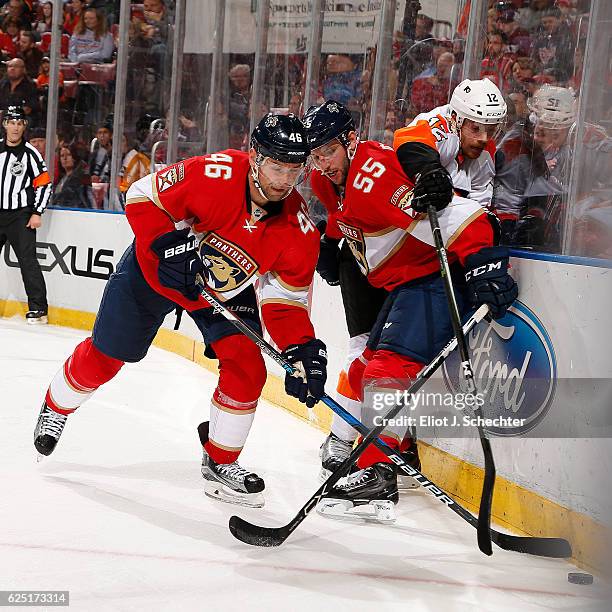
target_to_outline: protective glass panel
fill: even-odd
[[[612,127],[612,54],[612,4],[603,1],[593,16],[594,20],[590,32],[588,64],[575,73],[577,84],[581,84],[581,120],[578,126],[572,126],[568,134],[569,148],[575,150],[572,198],[566,215],[565,248],[566,254],[611,259],[612,255],[612,139],[609,134]],[[580,47],[576,50],[580,56],[584,50]]]
[[[374,70],[375,50],[380,20],[381,2],[362,3],[358,2],[344,2],[342,3],[327,3],[333,6],[326,8],[323,26],[320,69],[318,88],[318,103],[331,99],[341,102],[349,109],[361,134],[367,133],[371,103],[371,86]]]
[[[212,151],[229,148],[244,150],[248,147],[249,117],[251,104],[256,42],[256,3],[249,0],[232,0],[203,3],[197,0],[191,0],[193,15],[201,15],[192,19],[188,18],[186,26],[187,39],[192,41],[190,45],[197,46],[200,57],[199,61],[205,61],[203,57],[210,57],[212,78],[211,93],[208,103],[206,136],[207,150]],[[191,47],[186,46],[186,52],[191,52]]]
[[[590,2],[586,0],[556,3],[539,0],[519,9],[511,1],[495,2],[489,11],[487,42],[481,65],[481,77],[488,77],[500,87],[506,98],[509,109],[505,135],[498,144],[493,205],[502,222],[502,241],[508,245],[555,253],[563,252],[564,229],[571,189],[572,166],[577,162],[574,153],[577,112],[582,94],[581,87]]]
[[[386,114],[384,120],[384,143],[392,144],[394,130],[410,123],[417,115],[447,103],[454,87],[462,80],[465,43],[468,31],[470,2],[450,2],[446,0],[431,0],[418,3],[408,0],[398,2],[393,33],[391,59],[389,65],[388,92],[386,100]]]
[[[57,145],[53,160],[46,160],[48,165],[54,169],[54,190],[51,205],[68,208],[100,209],[108,207],[116,69],[119,3],[95,3],[95,7],[78,0],[73,0],[63,4],[63,32],[61,36],[59,78],[60,94],[57,118]],[[47,102],[49,63],[43,56],[36,81],[41,95],[41,114],[44,123]],[[41,25],[37,30],[40,36],[37,46],[44,55],[50,53],[51,34],[50,25],[48,29]],[[30,135],[34,145],[42,144],[43,131],[34,130]]]

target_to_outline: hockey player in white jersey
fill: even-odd
[[[409,171],[424,164],[440,164],[450,173],[455,191],[460,195],[477,201],[485,208],[490,208],[493,191],[493,180],[495,173],[495,141],[500,134],[506,118],[507,106],[500,91],[493,82],[486,78],[481,80],[465,80],[456,87],[448,104],[418,115],[407,127],[397,130],[394,137],[394,146],[404,169]]]

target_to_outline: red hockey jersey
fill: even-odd
[[[180,292],[161,286],[158,277],[158,258],[149,247],[156,238],[173,229],[181,222],[187,222],[200,240],[200,252],[208,269],[210,286],[221,299],[231,298],[259,279],[260,303],[264,322],[272,338],[282,350],[289,344],[304,342],[315,336],[307,311],[308,290],[311,283],[318,255],[319,233],[308,216],[305,203],[297,191],[293,191],[283,202],[269,202],[264,209],[251,202],[247,196],[249,167],[248,153],[228,149],[222,152],[191,158],[149,175],[133,183],[127,194],[126,215],[136,237],[136,255],[147,282],[158,292],[190,311],[210,306],[201,296],[197,302],[186,299]]]
[[[404,173],[393,148],[374,141],[365,141],[359,143],[348,173],[344,197],[340,199],[331,182],[318,172],[312,173],[311,182],[314,193],[332,214],[332,219],[349,245],[361,269],[372,285],[390,290],[407,282],[438,271],[439,266],[432,233],[427,215],[413,211],[410,206],[414,186]],[[454,195],[452,203],[438,215],[450,262],[458,260],[463,264],[468,255],[493,244],[494,234],[487,213],[477,201]]]

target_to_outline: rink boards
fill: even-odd
[[[591,567],[600,566],[608,535],[604,527],[612,515],[606,477],[612,469],[609,458],[610,438],[592,436],[594,430],[581,426],[591,417],[593,393],[567,381],[590,378],[595,388],[601,380],[612,379],[608,347],[612,341],[607,310],[612,287],[610,269],[595,261],[581,266],[577,260],[524,254],[513,258],[513,274],[520,284],[520,305],[492,331],[483,329],[469,341],[478,356],[478,371],[490,368],[502,373],[507,385],[499,413],[524,415],[530,437],[513,437],[510,432],[492,442],[499,476],[493,513],[500,524],[531,533],[569,537],[572,542],[577,560]],[[121,214],[68,211],[48,211],[38,235],[38,257],[45,273],[52,323],[85,329],[92,327],[104,285],[133,236],[125,217]],[[470,504],[476,504],[480,490],[481,452],[478,439],[432,437],[422,446],[425,472],[450,492]],[[327,344],[330,358],[329,391],[345,360],[347,335],[338,288],[328,286],[316,275],[312,293],[312,318],[318,334]],[[172,331],[174,316],[169,316],[155,343],[211,368],[216,366],[203,357],[198,332],[187,316],[182,319],[180,333]],[[13,252],[3,249],[0,259],[0,315],[9,316],[25,311],[25,295]],[[286,399],[279,378],[270,376],[265,397],[305,417],[300,405]],[[528,368],[534,368],[541,382],[534,391],[526,383]],[[329,414],[317,407],[321,425],[329,424]],[[453,363],[445,374],[449,390],[453,385]],[[270,363],[270,369],[280,375],[280,370]],[[607,422],[597,431],[605,434]]]

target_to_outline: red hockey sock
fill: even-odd
[[[253,342],[244,336],[234,335],[215,341],[212,345],[219,360],[220,377],[211,402],[209,434],[209,441],[203,446],[215,463],[231,463],[236,461],[245,443],[254,418],[257,403],[266,379],[266,370],[264,361],[258,348]]]
[[[91,396],[96,389],[113,378],[123,366],[124,362],[105,355],[94,346],[90,337],[79,344],[74,351],[54,377],[48,389],[45,399],[48,406],[56,412],[67,415],[72,413],[85,401]]]
[[[423,365],[409,357],[386,350],[379,350],[372,356],[364,370],[363,377],[363,387],[372,385],[377,387],[404,390],[410,386],[410,382],[416,378]],[[371,443],[358,460],[358,468],[364,468],[378,462],[384,462],[393,463],[386,455]],[[400,434],[385,431],[380,437],[390,446],[396,450],[400,448]]]

